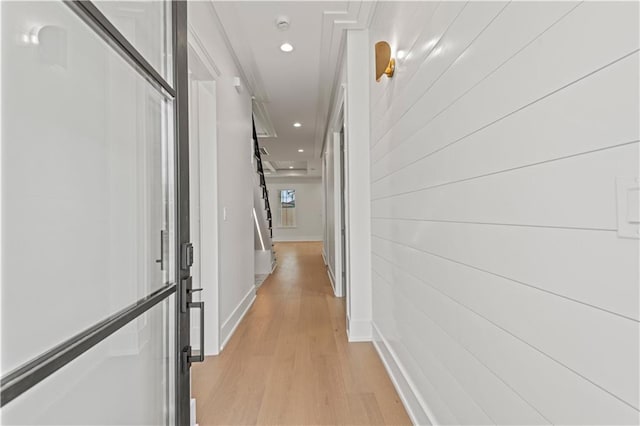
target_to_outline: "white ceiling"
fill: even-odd
[[[214,5],[249,90],[254,97],[254,110],[261,145],[270,153],[263,158],[274,164],[287,164],[274,174],[299,175],[320,175],[320,157],[338,62],[342,50],[345,28],[366,28],[373,8],[373,2],[354,0],[350,1],[287,1],[283,2],[261,1],[214,1]],[[286,16],[290,23],[289,29],[283,32],[276,27],[277,17]],[[282,53],[279,47],[284,41],[295,47],[291,53]],[[302,122],[302,127],[294,129],[293,122]],[[270,137],[260,136],[265,131]],[[294,169],[289,169],[289,165],[294,165]]]

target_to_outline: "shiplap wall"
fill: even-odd
[[[398,383],[405,383],[404,400],[416,421],[456,424],[638,424],[639,239],[618,237],[616,178],[633,179],[639,177],[639,65],[638,3],[590,2],[380,2],[370,28],[370,41],[387,40],[395,51],[404,50],[393,78],[371,83],[371,151],[373,314],[374,338]]]

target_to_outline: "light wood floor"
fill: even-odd
[[[276,246],[278,261],[277,271],[265,281],[258,291],[257,299],[220,356],[207,358],[203,364],[194,364],[192,371],[192,392],[197,402],[197,420],[200,426],[217,424],[236,425],[268,424],[272,425],[301,424],[383,424],[392,425],[411,424],[409,419],[372,343],[348,343],[345,330],[345,300],[334,298],[322,259],[320,243],[281,243]]]

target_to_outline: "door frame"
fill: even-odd
[[[348,155],[348,140],[346,106],[346,85],[341,85],[335,105],[334,114],[330,122],[330,141],[332,145],[333,159],[333,170],[329,170],[328,173],[333,173],[333,212],[327,212],[333,215],[334,221],[334,238],[335,286],[334,290],[336,297],[346,297],[346,312],[348,318],[350,311],[350,289],[348,268],[349,260],[349,232],[347,228],[349,213]],[[341,148],[341,132],[343,132],[343,143]]]
[[[344,124],[343,114],[341,114],[342,118],[339,129],[338,136],[339,156],[340,206],[340,235],[341,233],[340,246],[341,257],[340,264],[340,291],[342,295],[348,294],[347,287],[349,273],[348,268],[349,261],[348,258],[349,254],[347,221],[348,207],[347,160],[347,154],[346,131]]]
[[[212,92],[214,115],[203,124],[200,113],[200,93],[190,100],[192,108],[191,112],[194,121],[192,129],[202,130],[203,125],[212,126],[213,138],[204,144],[199,132],[197,139],[191,139],[191,143],[197,143],[197,155],[190,158],[198,161],[198,181],[197,192],[199,211],[191,213],[191,218],[199,217],[198,238],[194,235],[195,257],[198,264],[199,278],[193,285],[204,289],[200,294],[200,300],[206,301],[207,309],[205,320],[206,339],[205,344],[205,356],[218,355],[220,351],[219,285],[219,238],[218,195],[217,134],[217,91],[216,82],[220,75],[219,69],[198,37],[193,27],[189,25],[188,32],[189,58],[189,79],[192,91],[208,91]],[[207,164],[207,160],[212,158],[216,162],[212,166]],[[192,326],[192,337],[198,330]],[[207,262],[200,262],[205,257]],[[196,204],[191,202],[192,207]],[[197,113],[197,117],[192,114]]]

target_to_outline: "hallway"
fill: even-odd
[[[192,394],[197,403],[197,421],[201,426],[215,424],[239,425],[260,424],[411,424],[409,419],[376,351],[371,343],[348,343],[345,331],[345,299],[337,299],[333,295],[321,254],[321,243],[277,243],[278,267],[259,289],[256,300],[220,356],[207,358],[203,364],[194,364],[192,371]]]

